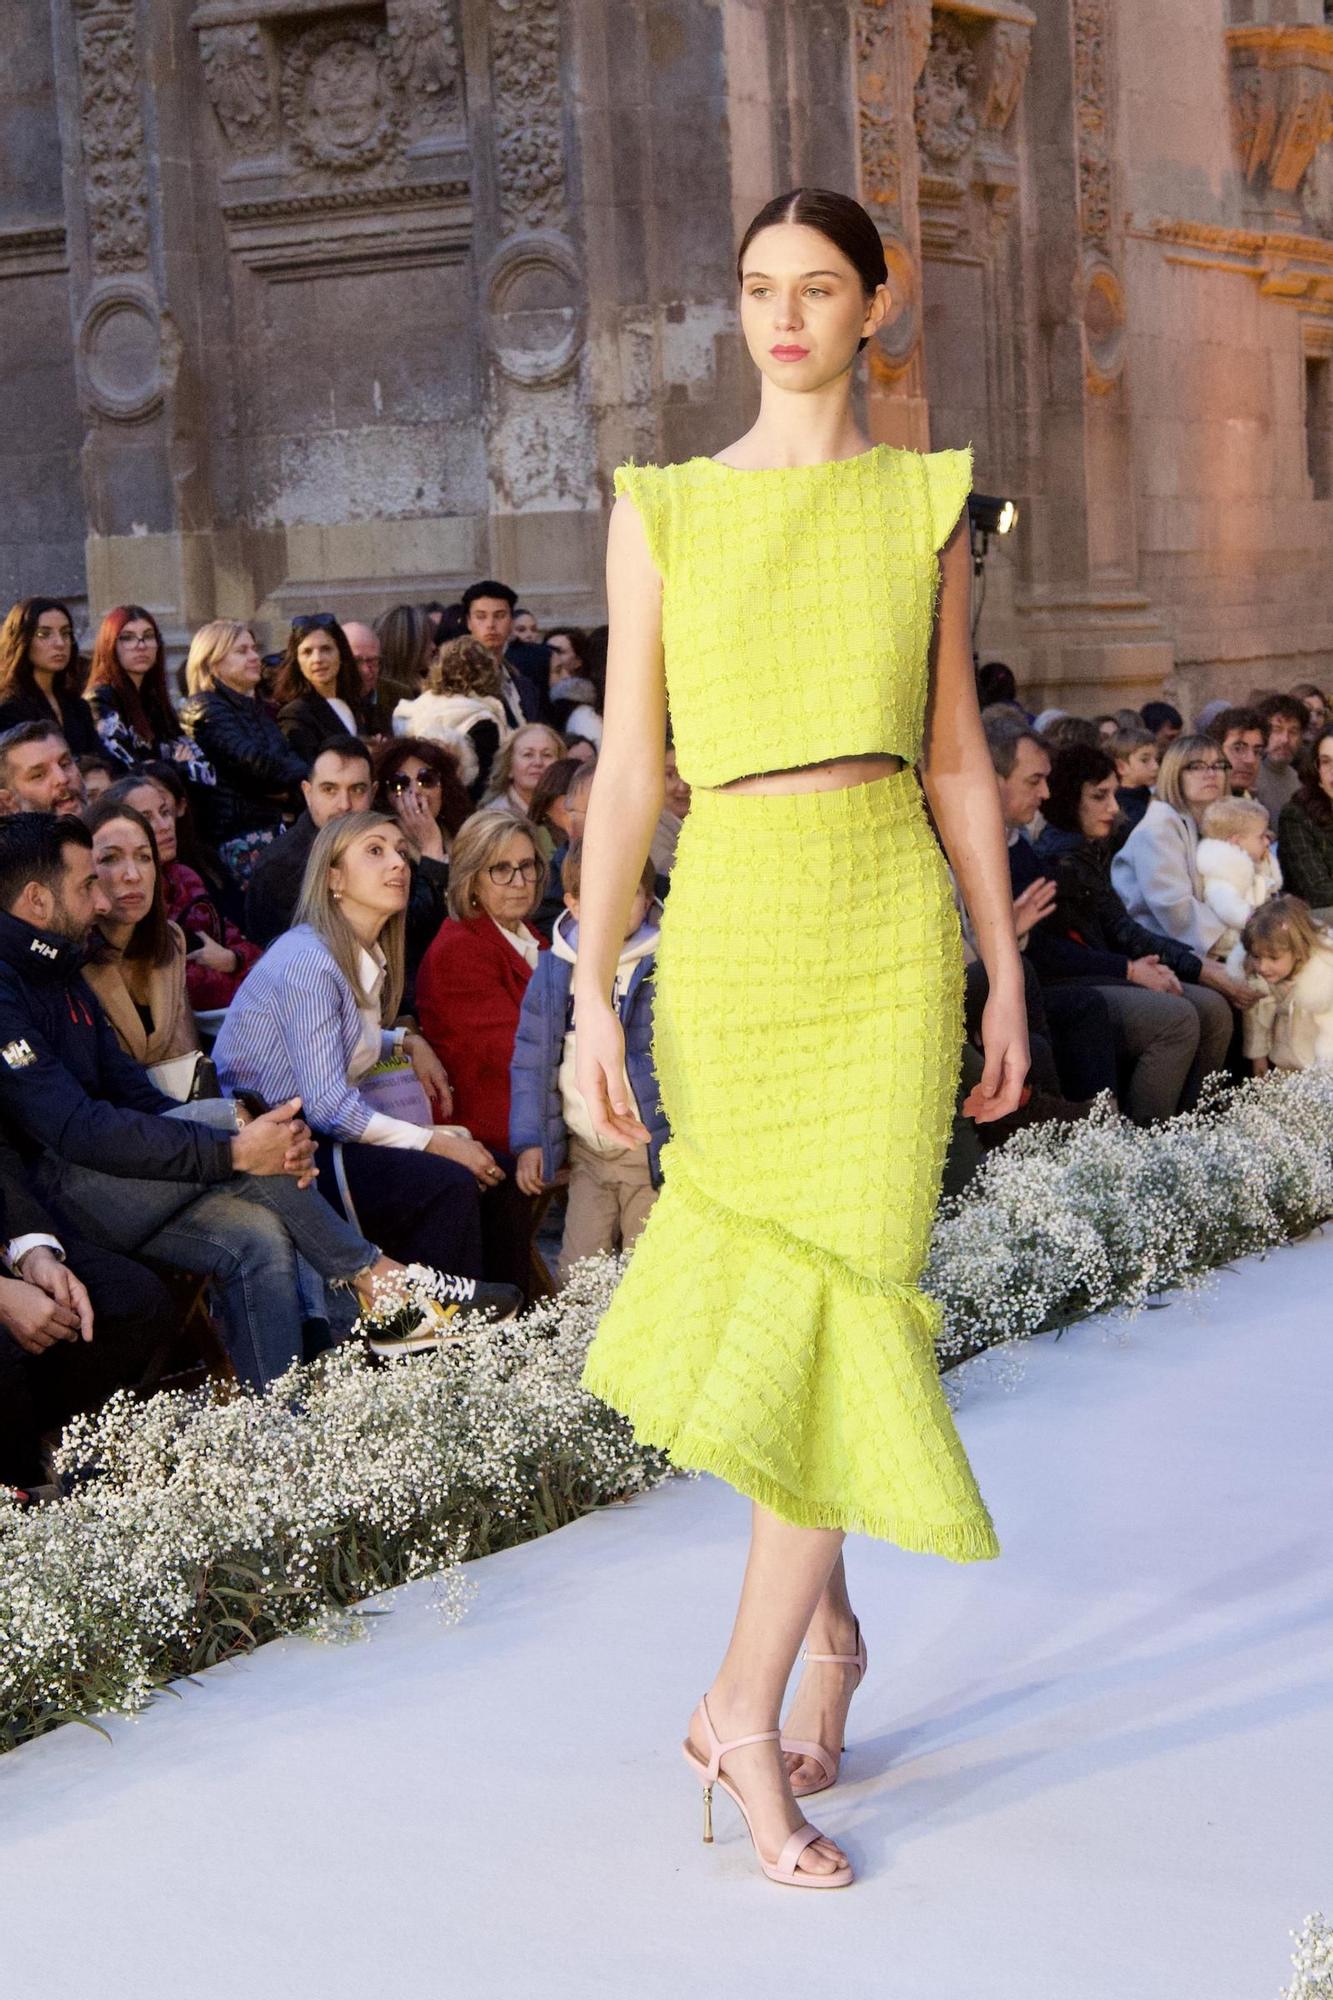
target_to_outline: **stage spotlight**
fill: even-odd
[[[1019,510],[1015,501],[1003,497],[972,493],[968,500],[969,517],[973,528],[984,535],[1007,534],[1016,525]]]

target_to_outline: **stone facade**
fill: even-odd
[[[9,502],[0,531],[0,588],[62,592],[96,612],[128,597],[150,604],[179,643],[203,617],[254,614],[272,633],[297,606],[366,614],[400,598],[447,597],[481,571],[513,577],[542,618],[598,616],[609,471],[624,456],[665,459],[716,449],[751,420],[756,383],[736,333],[733,245],[751,212],[776,189],[807,180],[859,192],[884,234],[894,308],[862,365],[866,419],[874,437],[920,447],[973,443],[979,489],[1019,500],[1018,530],[990,550],[977,645],[1012,662],[1031,697],[1090,709],[1174,690],[1184,703],[1261,683],[1333,678],[1333,26],[1323,0],[680,0],[10,0],[0,119],[10,171],[0,192],[0,433]]]

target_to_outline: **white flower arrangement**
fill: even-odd
[[[279,1634],[307,1627],[334,1638],[358,1629],[347,1608],[389,1585],[441,1571],[446,1615],[459,1616],[466,1591],[458,1567],[469,1558],[553,1529],[597,1505],[651,1488],[672,1471],[664,1455],[636,1444],[627,1422],[580,1388],[585,1351],[624,1268],[624,1258],[596,1257],[577,1265],[564,1289],[520,1318],[429,1354],[375,1368],[352,1346],[291,1372],[266,1393],[167,1392],[140,1403],[125,1394],[68,1428],[57,1458],[71,1497],[35,1510],[0,1501],[0,1750],[65,1720],[143,1708],[156,1688]],[[1084,1122],[1030,1129],[991,1155],[965,1194],[941,1207],[924,1285],[941,1303],[940,1367],[1109,1307],[1138,1309],[1164,1288],[1193,1283],[1232,1257],[1279,1243],[1333,1216],[1333,1074],[1310,1070],[1215,1092],[1196,1112],[1144,1131],[1102,1107]],[[1329,1987],[1309,1986],[1291,2000],[1324,2000]]]
[[[1290,1985],[1283,1990],[1280,2000],[1333,2000],[1333,1930],[1320,1911],[1307,1917],[1300,1933],[1291,1933],[1298,1946],[1291,1959],[1295,1975]]]

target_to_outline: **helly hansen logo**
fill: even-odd
[[[30,953],[40,955],[55,962],[59,956],[58,948],[51,945],[39,937],[34,937],[30,943]]]
[[[0,1049],[0,1057],[10,1069],[18,1069],[36,1064],[37,1058],[27,1039],[18,1039],[10,1042]]]

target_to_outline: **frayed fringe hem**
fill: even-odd
[[[1002,1553],[990,1519],[943,1527],[871,1513],[847,1504],[817,1502],[792,1493],[725,1446],[713,1440],[690,1438],[686,1429],[651,1418],[637,1405],[636,1398],[618,1387],[604,1372],[591,1366],[585,1370],[582,1387],[628,1420],[639,1443],[663,1451],[679,1469],[709,1472],[793,1526],[858,1532],[893,1544],[910,1553],[933,1554],[961,1563],[993,1559]]]

